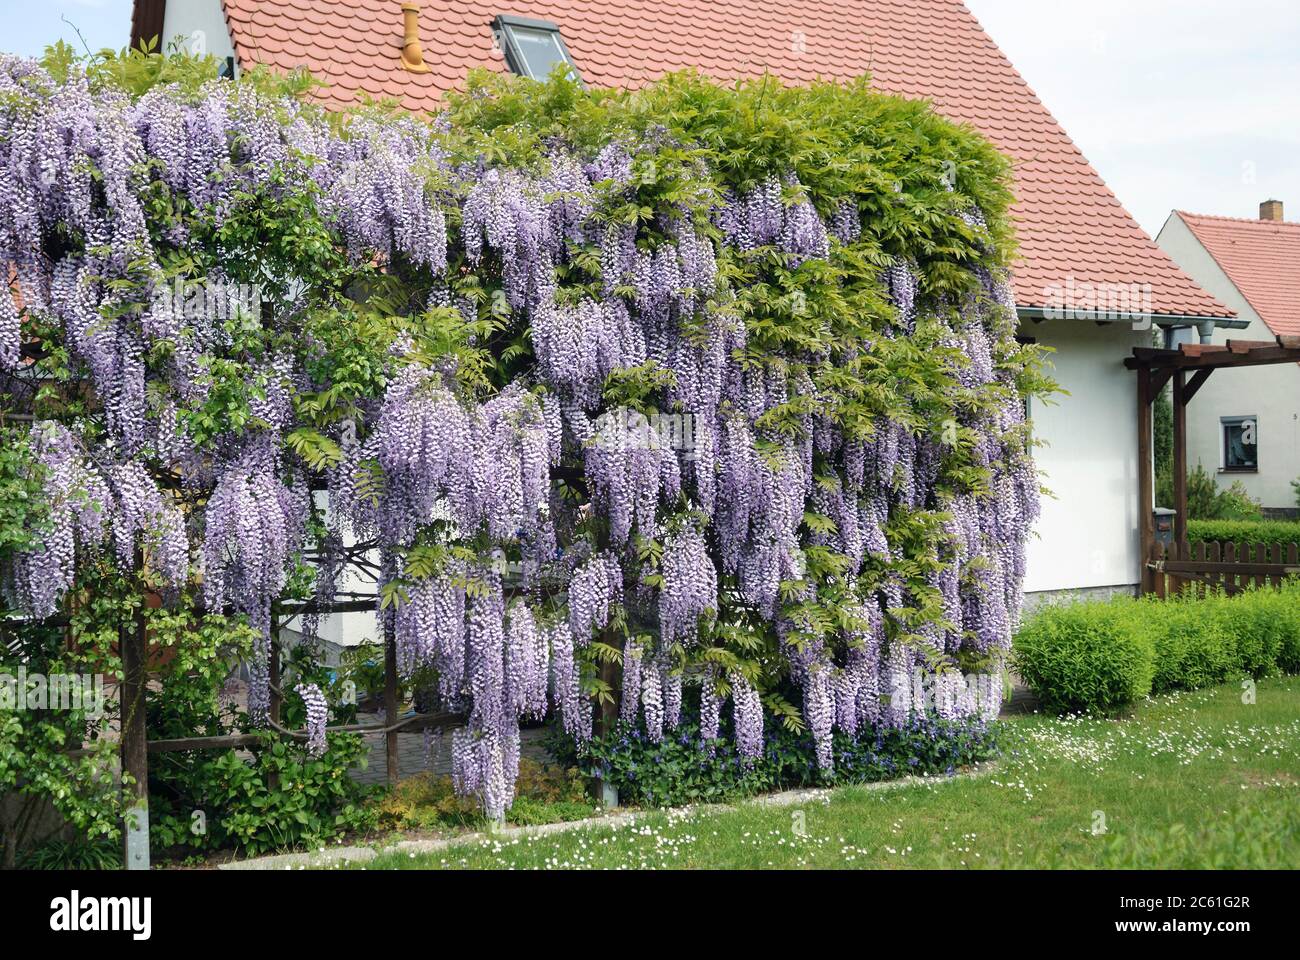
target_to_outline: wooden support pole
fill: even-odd
[[[281,723],[282,704],[281,689],[281,668],[279,644],[279,614],[274,604],[271,609],[269,628],[269,661],[268,665],[269,683],[269,703],[268,710],[271,721],[276,724]]]
[[[1154,487],[1152,445],[1152,402],[1154,398],[1150,395],[1151,375],[1148,369],[1140,367],[1137,371],[1138,458],[1138,495],[1137,499],[1141,572],[1140,587],[1143,594],[1151,591],[1155,576],[1146,566],[1153,556],[1154,538],[1154,524],[1153,507]]]
[[[1189,403],[1202,386],[1214,371],[1213,367],[1205,367],[1196,371],[1189,382],[1185,385],[1183,393],[1184,399],[1184,403]]]
[[[612,731],[617,723],[620,711],[621,671],[617,663],[602,660],[599,665],[599,679],[610,688],[611,698],[598,704],[595,728],[596,735],[600,736]],[[611,633],[603,639],[607,642],[617,642],[617,638]]]
[[[597,738],[615,730],[620,713],[622,670],[616,662],[601,659],[598,666],[598,677],[609,689],[609,699],[598,703],[594,731]],[[619,804],[618,790],[610,783],[597,777],[593,784],[595,796],[602,806],[608,809],[616,808]],[[601,641],[617,648],[621,642],[617,631],[607,628],[600,637]]]
[[[129,800],[123,827],[123,864],[127,870],[148,870],[150,865],[146,707],[147,669],[147,629],[144,611],[146,601],[143,591],[139,599],[140,606],[131,623],[123,623],[119,630],[119,647],[123,674],[119,697],[120,709],[120,763],[124,780],[129,777],[132,782],[125,789]],[[143,555],[137,550],[135,568],[137,573],[143,570]]]
[[[610,697],[608,701],[598,702],[594,728],[594,733],[598,737],[613,731],[620,715],[622,670],[619,664],[602,658],[598,664],[598,679],[607,686]],[[601,643],[614,649],[625,650],[622,632],[611,622],[600,631],[597,638]],[[608,541],[602,534],[601,541],[601,549],[608,549]]]
[[[391,616],[385,616],[384,636],[385,656],[385,686],[384,690],[385,724],[391,726],[397,722],[399,706],[399,686],[395,632]],[[400,760],[398,731],[394,729],[385,733],[386,753],[387,781],[390,787],[398,783],[400,776]]]
[[[271,722],[277,726],[281,723],[282,699],[280,687],[281,683],[281,668],[279,644],[279,613],[274,603],[271,608],[269,627],[269,645],[268,657],[269,695],[268,712]],[[279,789],[280,781],[279,774],[273,771],[268,774],[268,790],[275,791]]]
[[[1172,467],[1174,501],[1173,508],[1177,511],[1174,524],[1174,540],[1180,551],[1188,539],[1187,496],[1187,404],[1185,371],[1177,370],[1173,378],[1172,400],[1173,414],[1173,463]],[[1176,555],[1181,557],[1181,552]]]

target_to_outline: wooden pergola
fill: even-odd
[[[1143,592],[1150,590],[1156,563],[1162,571],[1194,577],[1199,573],[1225,574],[1226,562],[1193,560],[1187,550],[1187,406],[1215,370],[1287,363],[1300,363],[1300,336],[1279,336],[1273,341],[1228,340],[1225,344],[1183,344],[1178,349],[1134,348],[1132,357],[1125,360],[1125,366],[1137,373],[1138,431],[1138,471],[1141,555],[1143,560]],[[1153,439],[1153,403],[1165,387],[1172,382],[1173,431],[1174,561],[1165,560],[1155,538]],[[1283,563],[1251,562],[1249,571],[1234,557],[1231,563],[1238,574],[1274,579],[1295,572],[1295,568]]]

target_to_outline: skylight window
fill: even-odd
[[[494,32],[505,54],[509,68],[517,75],[545,81],[556,64],[566,64],[571,78],[581,78],[565,45],[558,27],[551,22],[503,15],[497,17],[493,25]]]

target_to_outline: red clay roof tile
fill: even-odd
[[[460,85],[471,66],[505,72],[505,62],[494,46],[489,24],[500,13],[555,21],[586,82],[600,86],[635,87],[671,70],[692,66],[720,80],[753,77],[770,72],[786,82],[847,79],[869,73],[878,89],[913,98],[928,98],[949,119],[971,123],[1016,162],[1016,206],[1021,258],[1013,271],[1017,302],[1024,306],[1045,306],[1050,285],[1075,282],[1150,284],[1156,313],[1229,316],[1232,312],[1185,275],[1142,231],[960,0],[511,0],[432,0],[421,5],[420,28],[425,57],[434,72],[417,76],[403,70],[399,57],[403,23],[398,0],[222,0],[239,61],[288,69],[307,62],[330,86],[317,95],[329,107],[355,104],[357,89],[376,96],[399,94],[404,107],[416,111],[437,110],[443,93]]]
[[[1193,214],[1175,211],[1219,265],[1274,335],[1300,335],[1300,222],[1241,219]]]

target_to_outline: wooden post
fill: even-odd
[[[1151,372],[1147,367],[1139,367],[1137,371],[1138,441],[1138,515],[1141,568],[1140,589],[1143,594],[1150,592],[1153,582],[1153,576],[1147,565],[1153,557],[1154,535],[1153,499],[1154,487],[1152,445],[1152,399],[1150,394]]]
[[[599,679],[610,687],[612,696],[609,700],[599,704],[595,726],[596,735],[600,736],[613,730],[620,714],[620,700],[621,672],[617,663],[602,660],[599,666]]]
[[[120,713],[120,763],[124,780],[128,775],[133,781],[126,790],[130,800],[123,827],[123,865],[128,870],[148,870],[150,865],[149,837],[148,776],[146,710],[147,664],[147,630],[144,612],[145,598],[142,590],[139,608],[131,624],[122,624],[119,630],[119,646],[123,676],[119,695]],[[137,549],[135,567],[137,573],[143,570],[143,553]]]
[[[282,699],[280,690],[281,676],[281,667],[278,644],[279,624],[279,614],[274,604],[271,609],[269,628],[269,661],[268,665],[269,683],[269,705],[268,709],[270,718],[276,724],[281,723]]]
[[[1172,384],[1173,428],[1173,478],[1174,508],[1177,512],[1174,525],[1175,541],[1181,547],[1188,539],[1187,494],[1187,405],[1185,372],[1180,369],[1174,372]]]
[[[268,674],[269,680],[269,691],[268,714],[272,723],[277,725],[281,723],[282,705],[282,698],[280,690],[281,678],[281,667],[278,643],[279,635],[279,616],[277,608],[273,603],[271,610],[269,626]],[[280,782],[278,773],[273,771],[268,774],[268,789],[274,791],[279,789]]]
[[[601,660],[598,667],[598,678],[609,687],[611,701],[599,703],[594,730],[596,736],[601,736],[612,731],[616,725],[620,712],[621,690],[621,668],[612,661]],[[599,636],[599,640],[608,646],[618,649],[623,646],[619,631],[607,624]],[[610,549],[608,530],[603,530],[598,537],[601,551]]]
[[[399,688],[395,631],[390,616],[385,618],[384,636],[385,640],[385,684],[384,697],[386,725],[390,726],[396,723],[399,709],[398,694]],[[394,786],[398,783],[400,776],[399,734],[395,729],[385,733],[386,743],[387,780],[390,786]]]
[[[610,700],[599,703],[594,728],[595,735],[599,737],[614,730],[620,714],[621,684],[622,679],[620,667],[614,661],[600,660],[597,677],[610,688]],[[596,777],[594,784],[594,792],[601,805],[608,809],[617,808],[619,801],[617,789],[605,780]],[[606,629],[601,636],[601,641],[611,646],[617,646],[620,640],[614,630]]]

